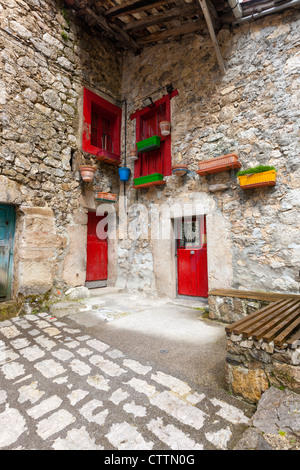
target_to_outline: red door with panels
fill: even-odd
[[[87,258],[86,279],[87,283],[91,282],[108,280],[107,279],[108,247],[107,239],[99,239],[96,232],[98,223],[106,216],[97,216],[95,212],[88,212],[88,220],[87,247]]]
[[[176,221],[177,247],[177,271],[178,293],[180,295],[203,297],[208,297],[208,283],[207,260],[206,225],[206,221],[205,216],[195,216],[182,219]]]

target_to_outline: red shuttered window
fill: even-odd
[[[171,155],[171,134],[167,136],[163,136],[160,131],[159,123],[162,121],[167,121],[171,122],[171,118],[170,99],[178,94],[178,91],[173,91],[171,95],[167,95],[154,103],[151,107],[147,107],[131,115],[131,119],[136,119],[136,141],[138,142],[154,135],[159,136],[161,139],[159,149],[154,150],[143,153],[139,153],[139,158],[135,161],[134,176],[136,178],[148,175],[155,173],[159,173],[165,176],[171,175],[172,162]]]
[[[82,150],[86,152],[95,155],[97,159],[116,164],[120,163],[120,139],[121,125],[122,109],[105,100],[88,89],[84,88],[83,117]]]

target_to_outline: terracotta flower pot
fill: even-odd
[[[170,134],[170,130],[171,126],[170,122],[166,121],[162,121],[158,124],[160,125],[161,134],[164,136],[168,136]]]
[[[90,182],[93,181],[94,175],[97,168],[89,165],[83,165],[79,167],[79,170],[81,174],[82,179],[86,182]]]
[[[130,158],[133,160],[137,160],[138,158],[138,156],[137,149],[134,147],[130,149]]]
[[[188,170],[188,166],[184,164],[177,164],[172,166],[172,174],[178,176],[182,176],[186,174]]]

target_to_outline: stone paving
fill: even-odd
[[[0,324],[0,449],[63,450],[79,449],[92,450],[192,450],[231,449],[247,427],[248,421],[242,402],[220,399],[217,392],[215,397],[208,396],[205,391],[152,366],[148,363],[142,363],[77,328],[66,317],[62,321],[46,313],[15,318]]]

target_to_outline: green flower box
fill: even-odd
[[[136,178],[134,178],[134,186],[138,186],[144,184],[150,183],[163,180],[163,175],[158,173],[154,173],[152,174]]]
[[[147,139],[145,139],[136,143],[137,148],[139,153],[147,152],[158,149],[160,146],[161,137],[154,135]]]

